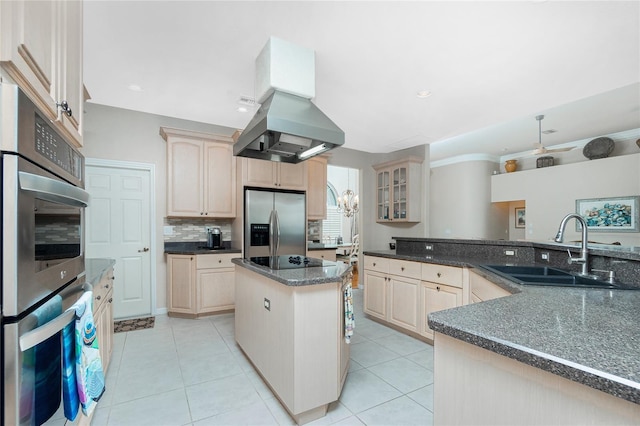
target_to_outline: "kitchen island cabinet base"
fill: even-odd
[[[303,424],[325,415],[329,403],[338,400],[347,374],[349,362],[349,345],[345,344],[342,308],[344,304],[342,291],[343,281],[309,285],[286,285],[242,267],[236,267],[235,340],[279,400],[298,424]]]
[[[566,425],[637,425],[640,418],[640,405],[578,383],[440,333],[435,333],[434,358],[434,425],[453,424]]]

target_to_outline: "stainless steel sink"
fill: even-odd
[[[554,268],[543,266],[523,266],[501,265],[483,265],[482,267],[498,275],[502,276],[519,284],[526,285],[551,286],[590,288],[619,289],[628,289],[625,287],[610,283],[606,281],[595,278],[573,274],[569,272]]]

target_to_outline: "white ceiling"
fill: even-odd
[[[406,2],[284,1],[86,1],[84,5],[84,81],[94,103],[242,129],[253,114],[236,112],[240,95],[254,96],[254,60],[271,35],[316,51],[316,104],[346,133],[346,148],[381,153],[429,143],[432,161],[473,152],[498,156],[529,150],[538,139],[537,114],[544,114],[543,129],[557,129],[557,133],[542,136],[547,146],[640,127],[640,1],[524,1],[498,2],[420,1]],[[422,100],[415,93],[427,89],[433,94]],[[129,85],[140,85],[141,91],[130,90]]]

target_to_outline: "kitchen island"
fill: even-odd
[[[483,269],[482,264],[539,265],[566,268],[567,249],[578,250],[577,246],[527,242],[427,239],[397,239],[399,251],[364,252],[368,255],[461,267],[490,281],[512,295],[433,313],[427,319],[434,332],[434,422],[440,424],[640,424],[640,326],[637,319],[640,291],[520,285]],[[610,270],[615,268],[617,277],[627,286],[639,288],[640,254],[637,248],[598,247],[592,249],[592,268]],[[543,253],[552,262],[541,262]]]
[[[303,424],[324,416],[330,403],[339,399],[348,368],[350,354],[344,331],[344,290],[350,283],[350,267],[341,262],[324,261],[321,267],[275,270],[254,263],[245,259],[232,259],[236,266],[235,283],[235,340],[267,384],[298,424]]]

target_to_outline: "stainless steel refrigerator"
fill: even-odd
[[[293,255],[306,256],[306,193],[298,191],[281,191],[257,188],[245,188],[244,195],[244,257],[248,259],[259,257],[273,257],[287,255]]]

